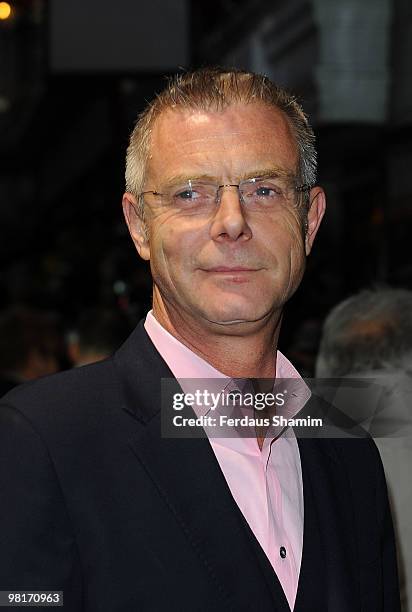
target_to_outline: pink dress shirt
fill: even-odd
[[[279,579],[290,607],[293,611],[296,596],[302,555],[304,509],[301,465],[298,445],[291,427],[274,435],[269,429],[261,451],[256,438],[239,436],[235,437],[209,437],[209,441],[234,499],[270,562]],[[179,383],[184,393],[192,392],[189,379],[214,379],[214,384],[222,378],[221,389],[230,390],[232,380],[214,368],[164,329],[150,311],[146,317],[145,328],[151,340]],[[292,393],[283,407],[277,407],[277,414],[290,418],[299,411],[310,397],[310,391],[306,385],[300,384],[296,393]],[[277,350],[276,369],[276,379],[282,378],[302,380],[297,371],[281,352]]]

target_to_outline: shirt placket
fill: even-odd
[[[267,454],[267,458],[265,466],[266,478],[266,486],[268,505],[269,526],[268,539],[268,555],[272,564],[281,583],[287,599],[292,610],[295,601],[298,577],[292,546],[284,527],[283,522],[282,493],[280,483],[270,459],[271,445],[268,443]]]

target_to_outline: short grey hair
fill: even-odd
[[[407,371],[412,369],[412,291],[382,287],[364,290],[350,297],[333,308],[325,321],[316,366],[316,376],[321,377],[339,377],[369,371],[395,368]]]
[[[191,109],[207,111],[212,110],[223,110],[236,103],[247,104],[261,102],[266,105],[276,107],[286,115],[295,138],[298,151],[298,179],[301,184],[312,186],[316,183],[317,158],[314,133],[304,112],[295,97],[273,83],[265,76],[235,69],[211,68],[203,68],[195,71],[177,75],[170,79],[167,86],[146,108],[139,116],[131,135],[126,157],[126,191],[134,195],[139,200],[139,212],[143,217],[143,204],[139,195],[144,189],[145,175],[151,140],[151,135],[155,121],[163,111],[175,108]],[[306,206],[310,200],[306,191],[303,200]]]

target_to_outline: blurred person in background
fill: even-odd
[[[101,307],[97,307],[88,310],[80,315],[77,320],[67,338],[67,350],[69,359],[73,366],[79,367],[85,365],[105,359],[114,353],[124,341],[131,332],[134,326],[128,317],[121,312]]]
[[[55,324],[49,314],[20,306],[14,306],[7,309],[0,314],[0,396],[4,395],[7,391],[17,385],[46,375],[56,373],[59,369],[59,340]]]
[[[402,604],[404,612],[412,611],[412,412],[412,292],[404,289],[378,288],[364,291],[352,296],[335,306],[325,321],[316,366],[316,376],[323,379],[329,378],[364,379],[369,382],[364,393],[360,388],[351,393],[350,387],[337,395],[336,405],[366,427],[374,437],[381,455],[387,479],[396,532]]]

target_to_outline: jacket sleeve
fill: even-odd
[[[63,590],[63,612],[78,612],[82,611],[81,596],[81,575],[78,551],[63,496],[48,450],[41,437],[27,418],[18,410],[8,405],[0,404],[0,590],[40,591],[45,590]]]

